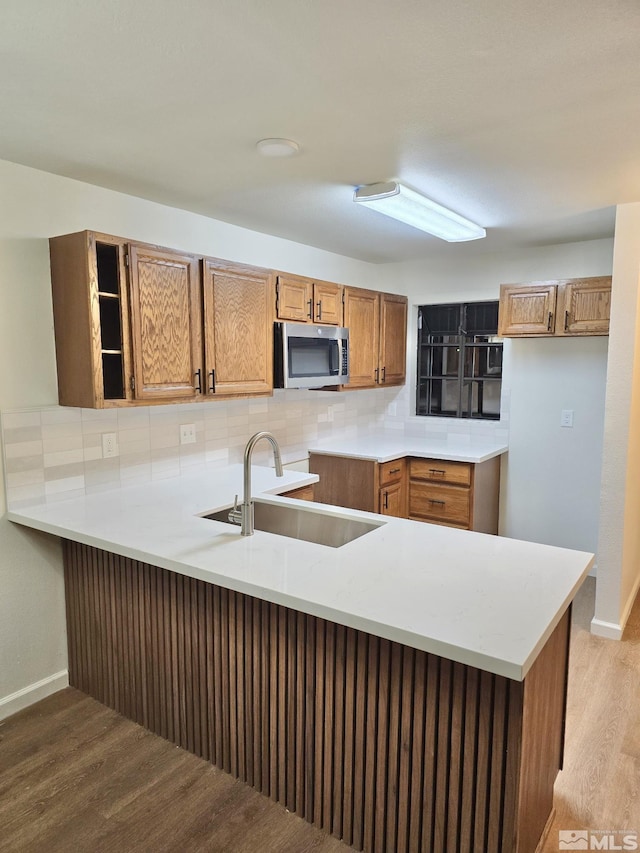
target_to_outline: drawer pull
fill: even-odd
[[[429,473],[434,474],[436,474],[445,475],[447,470],[443,469],[429,468]]]
[[[429,499],[429,503],[438,505],[445,506],[445,501],[441,500],[433,499]]]
[[[390,469],[389,473],[392,474],[400,473],[401,468],[393,468],[395,469]]]
[[[384,509],[388,509],[388,493],[386,490],[384,493]]]

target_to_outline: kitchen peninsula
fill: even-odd
[[[372,530],[338,549],[263,532],[241,538],[238,529],[205,517],[230,504],[243,478],[240,465],[225,469],[207,468],[182,477],[9,512],[8,519],[61,537],[64,543],[70,683],[162,736],[216,764],[357,849],[369,851],[432,850],[533,853],[551,810],[553,781],[562,760],[570,604],[592,563],[592,555],[460,530],[300,502],[295,505],[339,519],[346,517],[370,521]],[[315,476],[286,472],[282,481],[269,469],[254,468],[254,494],[272,504],[294,502],[274,494],[314,483]]]

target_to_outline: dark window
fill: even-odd
[[[502,341],[497,338],[498,301],[419,306],[418,317],[417,413],[421,415],[498,420],[500,416],[500,405],[502,370]]]

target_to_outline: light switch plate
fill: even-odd
[[[103,458],[110,458],[117,457],[119,453],[116,433],[102,433],[102,452]]]
[[[560,423],[561,427],[572,428],[573,426],[573,420],[574,410],[561,410],[561,419]]]
[[[180,427],[180,444],[182,445],[196,443],[196,433],[195,424],[181,424]]]

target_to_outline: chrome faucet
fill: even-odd
[[[251,458],[254,446],[261,439],[266,439],[271,443],[273,450],[276,475],[282,477],[283,473],[280,449],[277,441],[271,433],[266,431],[262,431],[255,434],[248,440],[244,453],[244,493],[242,505],[238,508],[238,495],[235,496],[234,506],[228,517],[230,522],[241,526],[241,535],[245,536],[254,535],[254,507],[251,497]]]

